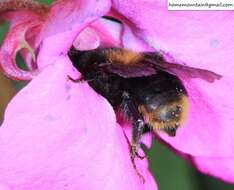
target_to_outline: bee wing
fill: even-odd
[[[140,63],[132,64],[130,65],[120,64],[105,63],[98,65],[101,67],[105,70],[111,73],[114,73],[124,78],[129,78],[145,76],[149,76],[155,74],[156,74],[157,70],[155,68],[148,64]]]
[[[162,70],[178,76],[190,78],[199,78],[207,81],[208,82],[214,82],[214,80],[219,80],[222,76],[218,74],[208,70],[196,68],[191,67],[174,63],[170,63],[165,61],[160,61],[148,60],[148,58],[146,62],[148,62],[153,67],[157,70]]]
[[[190,78],[199,78],[204,80],[208,82],[214,82],[214,80],[219,80],[222,76],[218,74],[208,70],[196,68],[191,67],[174,63],[170,63],[165,61],[146,60],[146,61],[140,64],[125,65],[117,64],[106,63],[99,65],[108,71],[109,72],[114,73],[122,77],[127,78],[146,76],[149,76],[157,73],[158,70],[162,70],[178,76]]]

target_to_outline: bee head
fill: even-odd
[[[139,110],[144,117],[147,122],[152,126],[154,130],[161,130],[165,132],[170,136],[174,136],[176,135],[176,131],[186,119],[188,110],[188,98],[187,96],[183,94],[178,98],[174,101],[171,101],[165,104],[161,104],[157,102],[152,101],[151,104],[139,106]]]

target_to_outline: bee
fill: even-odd
[[[182,81],[176,74],[184,75],[185,77],[200,78],[212,83],[215,79],[219,79],[221,76],[215,73],[206,70],[198,69],[168,62],[164,59],[162,55],[157,52],[136,52],[131,50],[119,48],[98,48],[93,50],[83,51],[79,51],[72,47],[68,54],[72,62],[74,67],[82,74],[82,78],[76,80],[69,78],[74,81],[87,81],[90,86],[99,94],[106,98],[113,107],[117,114],[121,113],[126,119],[132,122],[133,128],[131,144],[131,155],[133,160],[136,155],[140,157],[137,152],[143,133],[151,131],[155,132],[162,131],[172,137],[176,136],[177,129],[185,122],[189,108],[189,95]]]

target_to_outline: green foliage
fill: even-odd
[[[54,1],[51,0],[37,0],[42,3],[50,4]]]

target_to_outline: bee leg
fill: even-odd
[[[145,179],[137,168],[135,161],[135,157],[137,157],[141,159],[143,159],[147,156],[142,156],[138,154],[138,151],[140,144],[139,142],[141,137],[143,133],[144,123],[145,122],[144,121],[140,120],[140,119],[136,121],[133,126],[133,132],[132,141],[130,145],[131,151],[131,158],[133,165],[134,168],[137,174],[143,182],[144,183],[145,183]]]
[[[138,152],[135,153],[136,157],[137,157],[142,160],[146,158],[146,155],[143,156],[138,154]]]
[[[140,146],[140,140],[144,132],[145,124],[143,116],[141,114],[138,109],[137,105],[134,100],[130,95],[129,93],[125,91],[122,95],[123,101],[122,99],[121,109],[124,113],[124,114],[128,116],[132,119],[133,123],[133,127],[131,149],[132,154],[134,157],[136,156],[142,159],[145,157],[140,156],[137,152]]]
[[[145,183],[145,179],[138,169],[137,168],[135,161],[135,156],[137,155],[133,156],[132,145],[127,136],[124,131],[124,135],[127,141],[130,151],[131,161],[133,165],[133,167],[136,173],[142,181],[144,183]]]
[[[85,80],[82,75],[80,78],[75,79],[68,75],[67,76],[68,80],[70,80],[75,83],[79,83],[85,81]]]
[[[135,163],[135,157],[137,157],[141,159],[143,159],[147,156],[141,156],[138,154],[138,150],[140,145],[140,140],[142,136],[144,130],[145,124],[144,120],[142,116],[138,110],[137,106],[135,102],[127,92],[124,92],[122,95],[123,100],[122,105],[123,105],[122,108],[125,114],[127,113],[128,114],[131,116],[133,123],[133,128],[132,139],[131,144],[128,140],[128,142],[130,146],[131,159],[133,164],[133,166],[138,176],[142,179],[142,180],[144,184],[145,180],[144,178],[138,170]]]
[[[140,146],[140,140],[143,134],[145,124],[144,121],[145,120],[139,119],[133,123],[133,129],[132,138],[131,149],[132,155],[135,157],[136,156],[141,159],[143,159],[147,156],[141,156],[138,154],[138,150]]]

